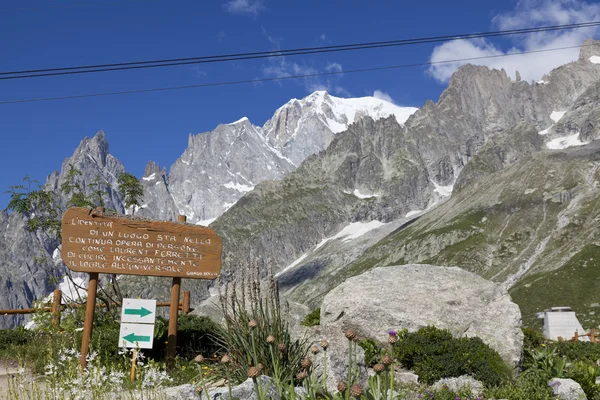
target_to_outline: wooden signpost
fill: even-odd
[[[178,223],[148,220],[119,215],[105,215],[101,209],[71,208],[64,215],[62,221],[62,239],[61,256],[67,267],[73,271],[89,273],[88,295],[81,350],[80,365],[85,368],[93,324],[99,274],[116,274],[173,277],[172,283],[167,356],[167,366],[172,368],[175,358],[178,314],[181,278],[206,279],[214,279],[219,276],[221,265],[222,241],[214,231],[210,228],[185,224],[185,216],[179,216]]]

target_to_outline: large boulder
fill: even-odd
[[[581,387],[578,383],[571,379],[567,379],[553,378],[549,383],[549,385],[552,389],[554,394],[558,399],[563,400],[587,400],[585,393]]]
[[[351,327],[361,335],[384,343],[387,338],[387,331],[406,329],[413,332],[430,325],[451,331],[455,337],[478,337],[496,351],[509,365],[516,367],[521,360],[523,339],[520,310],[503,287],[457,267],[444,267],[422,264],[410,264],[401,266],[378,267],[358,276],[350,278],[327,294],[321,307],[321,325],[341,332]]]

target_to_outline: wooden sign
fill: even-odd
[[[215,279],[219,275],[221,266],[222,241],[211,228],[170,222],[154,221],[123,216],[107,215],[85,208],[70,208],[64,215],[62,221],[62,243],[61,256],[68,268],[78,272],[139,275],[186,278]]]

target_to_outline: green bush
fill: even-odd
[[[360,341],[359,345],[364,351],[365,363],[368,367],[372,367],[374,365],[379,362],[379,360],[381,353],[381,349],[374,340],[366,338]]]
[[[511,378],[511,370],[497,353],[478,338],[454,338],[448,330],[443,330],[430,326],[413,333],[402,332],[394,348],[396,358],[404,367],[414,370],[422,382],[430,384],[442,378],[449,377],[457,377],[463,375],[470,375],[488,385],[499,385]]]
[[[487,387],[484,393],[484,398],[496,399],[519,400],[550,400],[555,399],[552,390],[548,385],[548,382],[541,382],[537,380],[521,376],[514,382],[506,382],[498,386]]]
[[[301,325],[308,327],[320,325],[320,308],[316,308],[304,317],[303,322],[302,320]]]
[[[35,336],[33,332],[22,327],[18,327],[13,329],[6,329],[0,330],[0,351],[2,352],[13,349],[16,346],[21,346],[26,344],[30,342]]]
[[[588,363],[584,361],[578,361],[569,365],[565,374],[567,378],[573,379],[575,381],[580,384],[588,399],[600,399],[600,390],[599,385],[596,384],[596,378],[600,373],[600,368],[595,364]]]
[[[556,347],[560,355],[566,357],[568,361],[572,362],[583,361],[590,363],[596,363],[600,358],[600,343],[583,342],[580,341],[576,342],[558,342],[551,345]]]
[[[208,317],[183,314],[178,317],[177,342],[178,355],[185,360],[190,360],[199,354],[209,357],[221,352],[221,345],[218,339],[222,334],[222,328]],[[156,321],[154,345],[150,356],[156,359],[164,360],[166,354],[166,350],[168,338],[168,320],[158,317]]]
[[[546,340],[542,333],[538,329],[524,328],[522,329],[524,336],[523,346],[525,350],[537,348],[541,346]]]

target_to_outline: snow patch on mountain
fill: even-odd
[[[600,64],[600,56],[593,56],[589,58],[589,61],[592,63],[596,64]]]
[[[554,150],[565,149],[570,147],[581,146],[589,143],[583,142],[579,139],[579,133],[575,134],[557,138],[552,140],[547,143],[547,147]]]
[[[378,197],[378,194],[366,194],[362,193],[357,189],[356,188],[353,192],[345,191],[344,192],[344,193],[349,194],[351,194],[360,199],[368,199]]]
[[[454,184],[449,185],[445,186],[438,185],[437,183],[432,180],[431,181],[434,185],[434,191],[442,196],[447,197],[452,195]]]
[[[548,134],[549,130],[553,127],[552,126],[550,127],[538,132],[538,134],[543,135],[544,135]]]
[[[150,174],[152,175],[146,177],[146,176],[142,178],[145,181],[151,181],[155,179],[156,178],[156,174],[154,173]]]
[[[223,185],[225,187],[231,189],[237,190],[237,191],[245,193],[250,191],[254,189],[254,187],[248,185],[240,184],[236,182],[235,183],[230,181]]]
[[[281,275],[290,270],[301,263],[307,256],[309,254],[305,253],[289,265],[279,272],[274,275],[274,277],[277,277]]]
[[[550,114],[550,118],[555,122],[557,122],[565,115],[566,111],[554,111]]]
[[[196,221],[196,225],[204,226],[208,227],[210,224],[216,220],[216,218],[210,218],[212,219],[201,220],[197,222]]]
[[[234,125],[248,121],[250,120],[246,117],[242,117],[242,118],[234,122],[227,124],[230,125]]]
[[[416,215],[417,215],[424,211],[422,210],[414,210],[409,212],[404,216],[407,218],[409,218]]]
[[[302,100],[293,99],[277,110],[276,115],[288,108],[294,107],[307,108],[314,113],[323,117],[323,122],[330,128],[333,133],[338,133],[347,129],[350,124],[355,122],[362,117],[369,116],[375,120],[388,117],[393,114],[399,124],[403,124],[419,108],[411,107],[401,107],[382,99],[373,97],[349,98],[341,98],[329,95],[326,91],[316,91]],[[298,130],[299,126],[295,129]]]
[[[315,251],[324,245],[331,240],[342,239],[342,242],[347,242],[358,238],[370,231],[385,225],[385,223],[375,220],[367,222],[355,222],[351,223],[345,227],[339,232],[335,235],[331,237],[323,239],[315,248]]]

